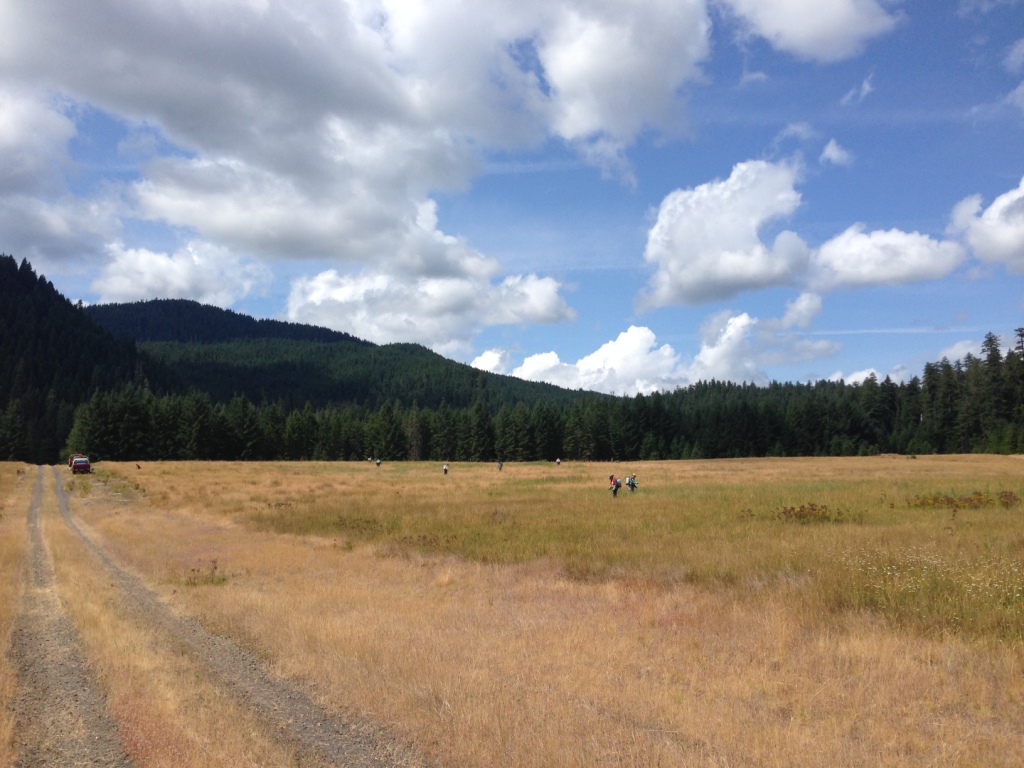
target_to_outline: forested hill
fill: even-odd
[[[161,319],[173,307],[174,331],[191,341],[117,339],[92,321],[91,313],[71,304],[26,262],[0,255],[0,459],[52,464],[70,449],[102,459],[324,459],[541,460],[566,459],[615,460],[906,453],[1024,452],[1024,328],[1015,329],[1015,343],[1005,351],[995,333],[986,334],[979,357],[925,364],[922,376],[898,383],[870,377],[863,382],[774,383],[766,387],[712,381],[649,396],[618,397],[568,390],[475,370],[412,344],[375,345],[325,330],[265,322],[188,302],[145,302],[132,306],[124,326],[159,335]]]
[[[133,382],[159,392],[167,388],[171,376],[159,366],[139,356],[133,343],[117,341],[59,293],[45,277],[37,275],[27,261],[17,262],[12,256],[0,255],[0,460],[14,458],[35,462],[53,462],[63,448],[77,407],[97,392],[106,392]]]
[[[550,385],[486,372],[449,360],[417,344],[374,345],[343,332],[279,321],[255,319],[235,312],[182,300],[155,300],[136,303],[88,307],[85,313],[115,335],[134,339],[142,352],[161,362],[189,387],[208,394],[215,403],[226,403],[238,395],[254,403],[276,403],[288,410],[310,404],[316,408],[352,404],[374,409],[387,402],[404,406],[468,408],[481,398],[492,408],[519,403],[569,404],[583,394]]]
[[[117,338],[128,338],[140,342],[212,343],[249,339],[282,339],[296,341],[329,342],[345,342],[365,347],[375,346],[370,342],[364,341],[349,334],[320,327],[267,319],[256,319],[246,315],[185,299],[160,299],[140,302],[104,304],[85,307],[85,314]]]

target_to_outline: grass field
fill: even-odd
[[[0,463],[0,648],[5,649],[9,646],[10,638],[20,601],[27,544],[27,530],[25,524],[25,512],[31,501],[32,486],[25,465],[10,463]],[[13,717],[6,707],[0,705],[0,766],[12,765],[14,757],[10,749],[12,730],[14,726]],[[15,687],[15,674],[5,654],[0,653],[0,704],[10,701]]]
[[[372,715],[450,766],[829,765],[1018,765],[1024,745],[1024,460],[1015,456],[886,457],[637,463],[629,466],[584,464],[453,464],[448,477],[433,463],[282,463],[100,464],[96,477],[68,480],[74,510],[119,557],[160,587],[168,600],[258,652],[281,672],[310,683],[329,706]],[[611,498],[608,473],[637,472],[641,489]]]

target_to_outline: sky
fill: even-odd
[[[1011,347],[1024,310],[1024,0],[131,0],[0,0],[0,251],[28,261],[68,298],[88,304],[182,297],[252,315],[329,327],[378,343],[414,342],[477,368],[560,385],[625,395],[673,389],[709,379],[756,383],[920,376],[925,363],[977,354],[987,332]]]

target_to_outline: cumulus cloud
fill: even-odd
[[[66,149],[67,141],[77,133],[73,122],[49,102],[21,89],[0,90],[0,167],[4,168],[0,176],[0,195],[21,194],[35,194],[64,191],[62,166],[71,164]]]
[[[865,232],[863,225],[857,223],[822,245],[813,255],[811,284],[818,290],[865,287],[875,285],[893,285],[941,278],[961,264],[965,256],[963,248],[956,242],[940,241],[916,232],[909,233],[895,230]]]
[[[899,17],[889,12],[876,0],[722,0],[747,26],[749,32],[767,39],[774,47],[803,59],[824,62],[832,62],[850,58],[861,52],[868,41],[893,30],[899,21]]]
[[[821,312],[823,303],[820,295],[809,293],[802,293],[798,298],[787,304],[786,311],[780,322],[783,328],[807,328],[812,320]]]
[[[849,151],[845,149],[834,139],[830,139],[824,148],[819,158],[819,162],[826,163],[839,166],[848,167],[853,164],[853,156]]]
[[[553,280],[535,275],[502,276],[500,263],[440,229],[433,194],[466,188],[488,151],[536,148],[555,138],[591,163],[629,178],[625,149],[645,130],[675,133],[684,121],[683,98],[709,52],[710,21],[705,0],[639,0],[629,3],[438,0],[389,0],[168,3],[140,0],[127,7],[112,0],[55,3],[6,5],[0,11],[5,90],[0,110],[0,183],[36,198],[6,197],[0,204],[0,222],[12,221],[8,242],[24,253],[95,255],[104,298],[137,296],[144,285],[157,295],[240,296],[249,290],[228,280],[225,292],[209,292],[207,259],[222,258],[226,267],[291,258],[317,266],[293,287],[288,312],[378,339],[416,339],[437,347],[464,342],[480,324],[546,322],[572,317]],[[102,227],[77,214],[73,200],[57,201],[66,186],[68,146],[78,113],[97,110],[128,135],[120,160],[132,166],[111,191]],[[172,255],[123,242],[136,219],[172,229],[184,240],[209,246],[201,266],[184,249]],[[45,88],[63,95],[59,109],[37,95]],[[437,314],[418,319],[416,309]]]
[[[703,380],[721,380],[764,384],[769,380],[765,369],[770,366],[813,360],[834,355],[838,350],[838,344],[826,339],[811,340],[793,330],[804,327],[821,311],[821,298],[812,294],[803,294],[788,304],[783,318],[758,319],[746,313],[722,312],[709,317],[701,328],[699,348],[689,362],[669,344],[658,344],[654,331],[647,327],[632,326],[594,352],[572,363],[563,362],[555,351],[530,355],[510,373],[520,378],[546,382],[569,388],[630,395],[672,390]],[[490,350],[473,363],[478,367],[493,370],[487,364],[504,359],[505,351]]]
[[[313,277],[296,279],[291,286],[287,313],[290,320],[342,330],[378,343],[418,342],[444,353],[452,353],[466,346],[479,327],[523,323],[555,323],[573,319],[575,314],[559,295],[560,284],[552,278],[527,275],[510,276],[497,283],[469,276],[429,277],[404,276],[369,270],[357,275],[340,274],[335,270],[327,270]]]
[[[0,232],[3,236],[2,250],[29,260],[37,270],[48,272],[56,269],[88,271],[90,263],[105,254],[105,244],[119,232],[120,224],[112,201],[101,198],[95,200],[79,199],[66,193],[50,201],[30,195],[9,195],[0,206]]]
[[[551,111],[554,133],[568,140],[584,140],[602,136],[612,138],[613,144],[631,141],[646,125],[665,126],[680,115],[676,96],[680,88],[699,74],[698,64],[708,55],[710,23],[703,0],[644,0],[632,3],[560,3],[551,27],[539,34],[537,53],[554,98]]]
[[[498,348],[486,350],[471,361],[470,365],[475,368],[493,373],[504,374],[508,372],[511,356],[508,350],[499,349]]]
[[[93,284],[93,288],[100,294],[100,302],[131,302],[155,297],[192,299],[201,303],[227,307],[248,294],[255,287],[267,284],[270,279],[269,271],[259,264],[239,259],[226,250],[205,242],[192,242],[172,254],[154,252],[147,249],[126,248],[118,241],[108,247],[110,260]]]
[[[1004,264],[1009,272],[1024,273],[1024,178],[1017,188],[998,196],[988,208],[983,208],[981,195],[976,195],[966,198],[955,206],[948,230],[950,234],[962,237],[979,259],[986,262]]]
[[[810,251],[797,235],[788,231],[780,232],[770,246],[761,241],[760,232],[768,223],[790,216],[800,204],[800,195],[794,187],[800,171],[795,164],[784,162],[749,161],[736,165],[728,179],[709,182],[690,189],[673,191],[661,202],[656,222],[649,233],[643,258],[656,266],[647,294],[639,300],[642,306],[662,306],[677,303],[693,304],[731,297],[742,291],[791,283],[806,267]]]
[[[939,351],[938,359],[946,359],[953,362],[963,359],[968,354],[977,357],[981,354],[982,344],[981,340],[962,340]]]
[[[512,374],[521,378],[558,383],[562,386],[622,394],[674,389],[686,376],[680,368],[678,355],[669,344],[657,346],[655,334],[647,327],[630,326],[615,339],[606,343],[594,352],[582,358],[573,365],[562,364],[554,352],[530,356]]]

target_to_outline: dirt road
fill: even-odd
[[[103,691],[90,676],[78,634],[56,591],[53,566],[40,522],[45,470],[40,466],[28,518],[32,543],[27,590],[8,654],[18,672],[18,690],[13,705],[17,727],[15,743],[19,766],[133,766],[118,737],[118,725],[109,714]],[[228,639],[212,634],[195,620],[178,616],[135,575],[125,570],[80,527],[70,513],[60,468],[54,467],[55,492],[64,524],[81,539],[139,619],[177,639],[192,657],[207,669],[209,677],[291,746],[300,765],[340,765],[362,768],[426,765],[420,759],[397,746],[375,724],[344,719],[323,709],[300,687],[271,673],[251,654]]]
[[[18,689],[13,704],[16,725],[15,746],[19,766],[131,766],[119,738],[117,725],[109,715],[103,692],[90,675],[76,630],[57,593],[53,565],[43,537],[40,519],[43,489],[43,470],[40,466],[28,515],[31,545],[26,585],[21,612],[13,633],[9,654],[18,673]]]

